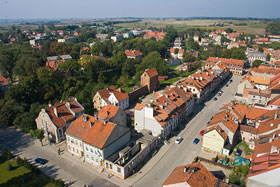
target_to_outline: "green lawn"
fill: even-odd
[[[17,177],[23,175],[27,173],[31,173],[29,172],[31,171],[22,166],[20,168],[15,161],[11,160],[5,162],[0,165],[0,171],[1,175],[0,176],[0,184],[6,183],[9,180],[15,177]],[[9,163],[15,168],[13,170],[9,171],[7,170],[8,166],[8,162]]]
[[[49,183],[44,186],[45,187],[58,187],[56,185],[52,183]]]

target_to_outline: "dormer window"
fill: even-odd
[[[271,127],[275,124],[271,123],[270,126]]]

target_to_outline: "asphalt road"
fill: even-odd
[[[206,128],[208,122],[213,115],[218,112],[220,107],[227,103],[234,98],[234,93],[235,95],[241,77],[232,77],[233,82],[227,87],[225,86],[221,89],[224,93],[220,96],[214,96],[217,98],[217,102],[213,100],[214,97],[209,101],[199,107],[202,108],[192,120],[188,122],[185,128],[177,135],[182,137],[185,139],[179,144],[175,144],[174,142],[170,142],[173,144],[170,148],[156,165],[143,177],[139,180],[132,185],[136,187],[151,186],[162,186],[165,180],[173,170],[175,167],[190,163],[192,162],[195,156],[197,156],[200,151],[202,145],[201,141],[195,146],[193,143],[194,138],[198,138],[201,140],[203,138],[198,134],[201,130]]]
[[[201,129],[205,129],[207,121],[216,113],[223,104],[228,103],[236,92],[237,86],[241,77],[233,77],[233,82],[227,87],[222,88],[223,92],[222,96],[215,96],[219,99],[216,101],[211,100],[197,107],[197,115],[190,121],[187,124],[179,134],[179,135],[185,139],[179,144],[174,144],[173,138],[171,143],[167,146],[162,148],[156,156],[157,159],[152,159],[143,167],[148,168],[153,168],[150,170],[141,169],[144,173],[137,173],[138,177],[131,178],[127,180],[121,180],[114,178],[107,178],[107,174],[98,172],[96,168],[80,161],[77,157],[73,157],[68,153],[63,153],[60,157],[57,153],[57,147],[54,145],[41,146],[39,140],[34,140],[31,136],[19,131],[17,131],[13,128],[0,129],[0,148],[6,147],[14,153],[25,157],[31,161],[38,157],[45,158],[50,161],[46,164],[39,167],[42,171],[50,176],[63,179],[63,180],[68,182],[68,185],[75,186],[83,186],[86,184],[105,186],[137,186],[141,187],[146,186],[161,186],[165,180],[175,167],[192,162],[193,158],[200,152],[201,146],[201,141],[196,146],[192,142],[195,137],[201,139],[199,133]],[[165,152],[162,150],[168,150]]]

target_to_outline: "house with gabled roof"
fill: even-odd
[[[65,134],[67,128],[68,128],[72,121],[73,121],[79,117],[84,113],[84,107],[78,102],[76,98],[71,98],[64,101],[59,102],[54,105],[50,105],[47,107],[43,109],[41,109],[41,111],[36,119],[37,128],[40,129],[44,130],[45,136],[46,137],[47,137],[49,141],[58,143],[66,139]]]
[[[109,104],[113,105],[118,106],[122,109],[125,109],[129,107],[129,97],[127,93],[123,90],[121,88],[117,89],[113,86],[110,86],[110,87],[97,91],[97,92],[93,98],[93,102],[94,106],[97,110],[99,110],[105,106]]]
[[[127,127],[127,116],[123,109],[122,109],[118,106],[111,105],[107,105],[104,107],[98,112],[97,117],[99,119],[105,120],[109,120],[109,121],[125,127]]]
[[[213,66],[218,63],[220,63],[224,66],[228,68],[234,75],[242,75],[243,73],[244,66],[245,64],[244,60],[230,59],[214,57],[209,57],[206,61],[206,66],[207,68],[211,68]]]
[[[67,148],[69,152],[83,158],[84,161],[91,164],[95,166],[103,166],[104,159],[110,156],[117,151],[124,147],[130,140],[130,130],[126,127],[110,122],[107,120],[98,119],[95,117],[88,115],[84,114],[71,123],[70,127],[66,130],[67,142]]]
[[[163,187],[227,187],[231,185],[229,185],[223,181],[217,178],[208,170],[204,167],[202,163],[198,162],[190,164],[183,166],[179,166],[175,168],[167,178],[163,184]]]
[[[171,131],[175,129],[182,120],[186,117],[184,113],[186,110],[186,105],[188,105],[188,102],[185,102],[175,90],[171,90],[162,93],[158,92],[155,93],[155,97],[151,100],[149,104],[146,105],[137,103],[135,107],[134,116],[135,117],[134,126],[137,131],[140,132],[145,129],[151,131],[153,136],[159,136],[163,139],[167,138],[170,135]],[[191,98],[189,101],[192,102]],[[193,106],[193,102],[191,105]]]
[[[136,50],[125,50],[125,55],[126,53],[127,58],[131,58],[140,60],[141,62],[142,58],[142,53],[140,51]]]
[[[210,122],[210,124],[208,125],[203,137],[203,146],[202,146],[204,150],[215,152],[221,154],[229,155],[230,152],[241,138],[240,134],[239,133],[239,127],[238,123],[235,119],[229,112],[225,111],[220,111],[222,112],[217,113]]]

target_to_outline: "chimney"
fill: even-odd
[[[50,108],[52,105],[50,101],[48,105]]]
[[[86,122],[88,121],[88,116],[83,115],[83,121]]]
[[[57,108],[55,107],[53,108],[55,116],[58,117]]]
[[[188,170],[188,167],[184,167],[184,172],[185,174]]]
[[[90,128],[93,127],[94,123],[95,122],[90,122]]]
[[[70,105],[71,107],[70,102],[67,101],[65,104],[68,110],[69,108],[70,110]]]
[[[109,116],[110,112],[108,111],[106,113],[107,115],[107,119]]]
[[[274,114],[274,119],[275,121],[278,117],[278,107],[277,107]]]

